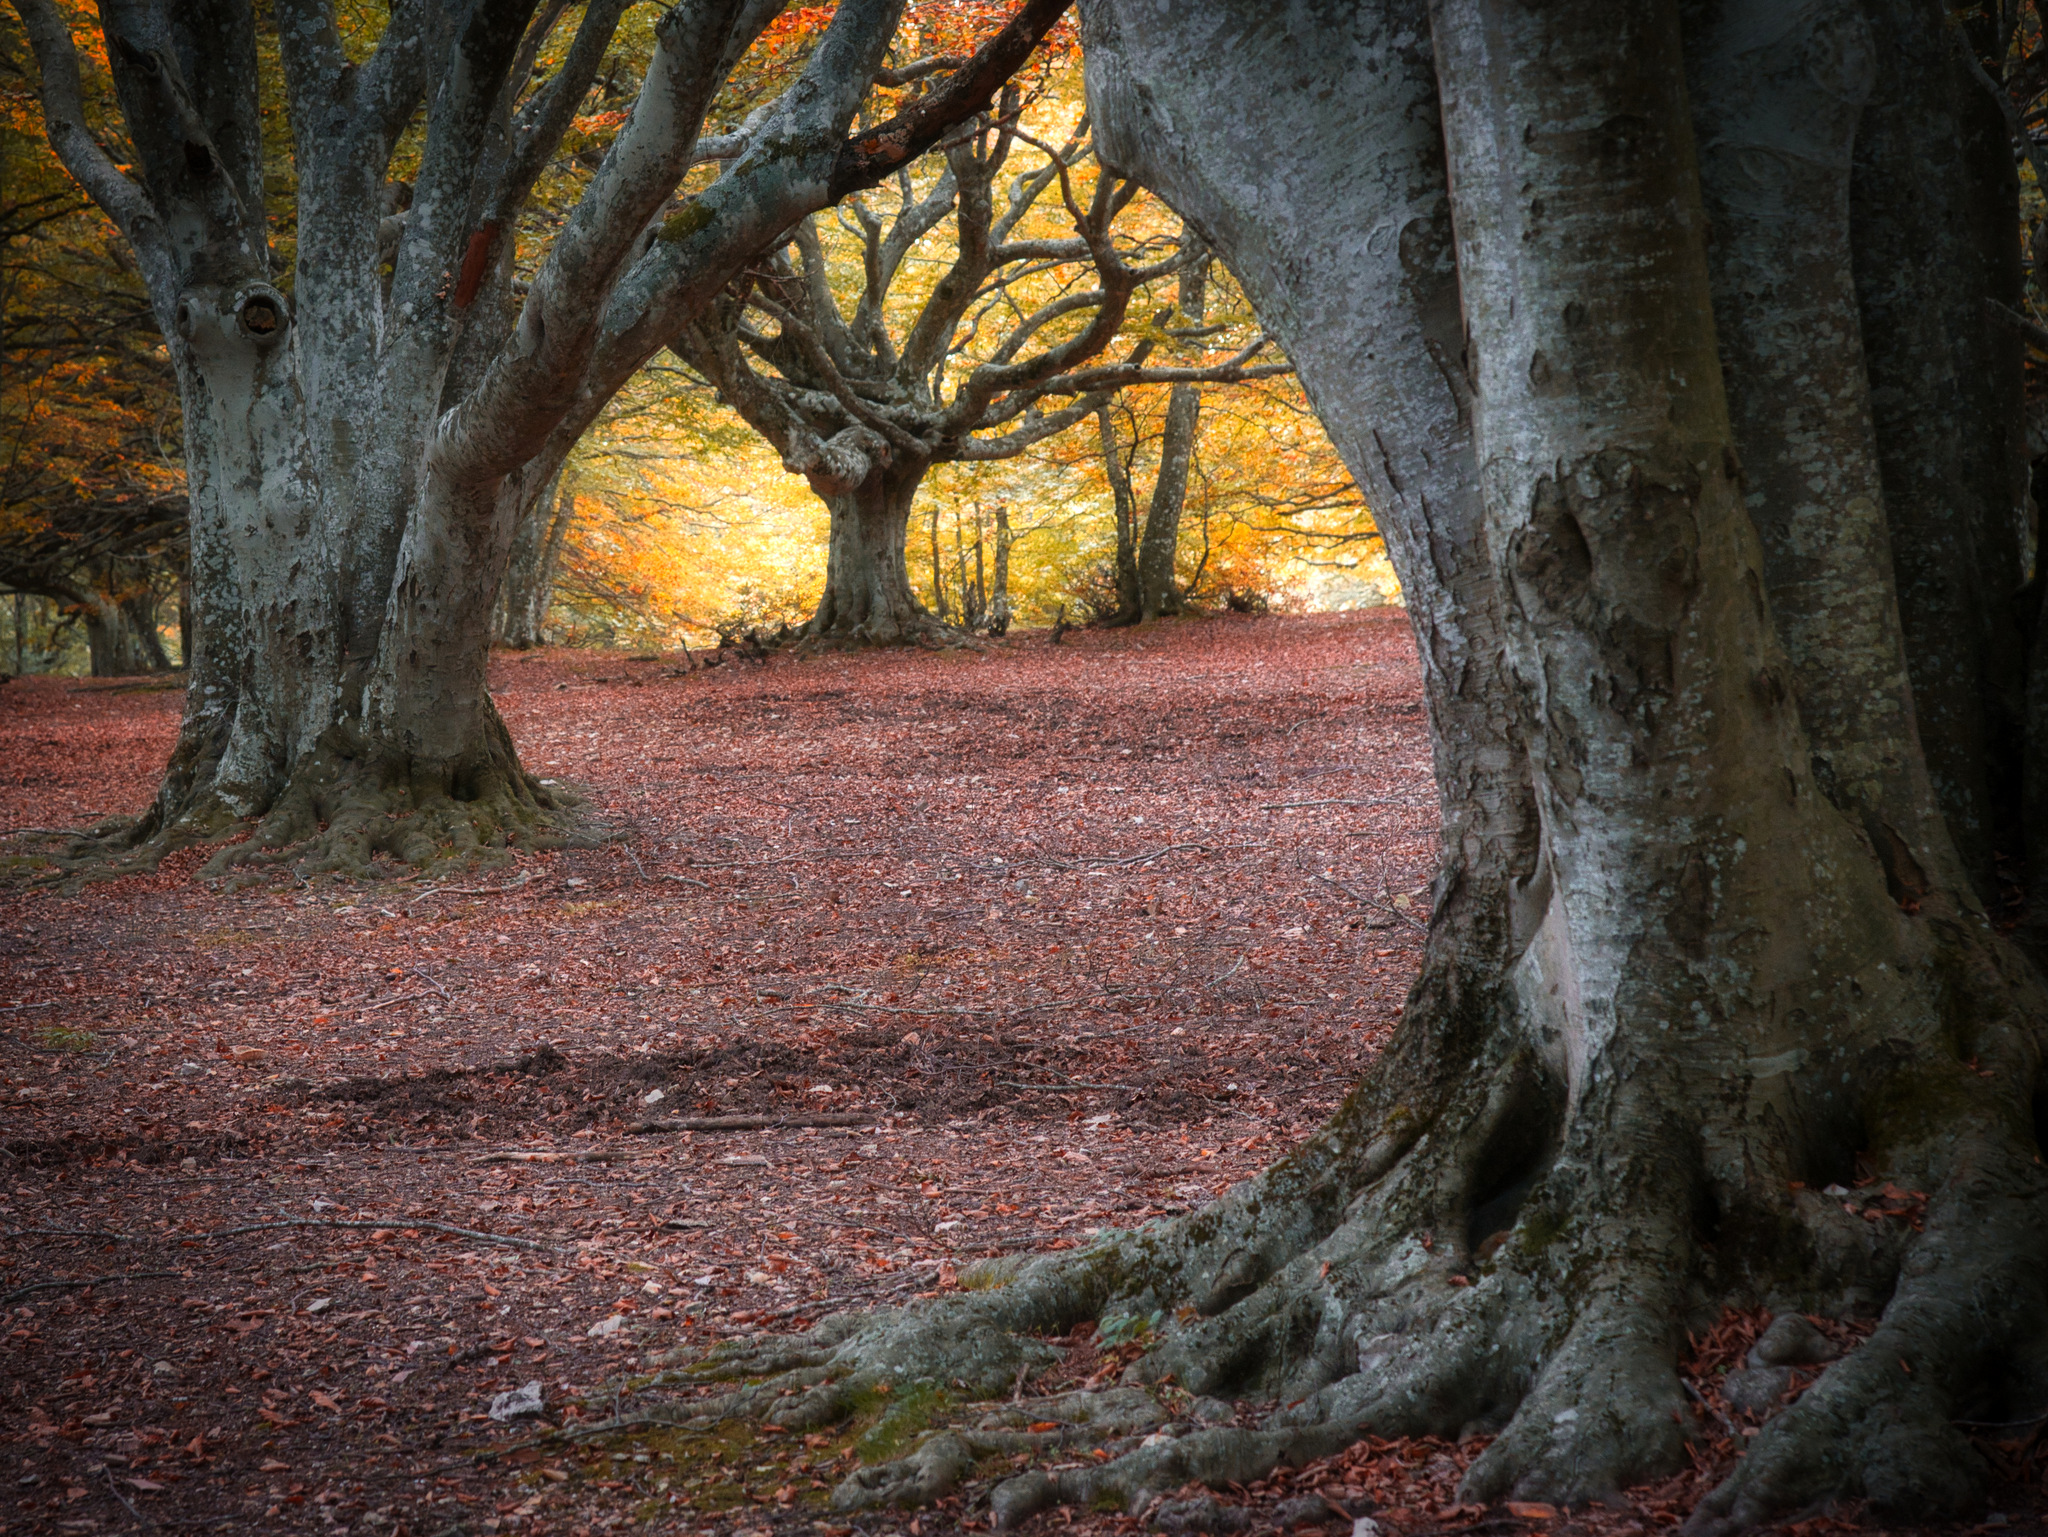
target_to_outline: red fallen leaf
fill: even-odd
[[[290,1471],[291,1465],[285,1462],[274,1459],[270,1459],[263,1462],[260,1466],[259,1471],[266,1472],[285,1472]]]
[[[167,1489],[167,1485],[148,1479],[130,1477],[128,1481],[135,1489],[152,1492],[160,1492]]]
[[[333,1397],[323,1391],[315,1390],[308,1395],[314,1403],[331,1411],[340,1412],[341,1406]]]
[[[259,1417],[280,1428],[296,1426],[299,1422],[278,1413],[266,1407],[261,1407],[257,1410]]]
[[[1060,1426],[1058,1422],[1042,1421],[1030,1423],[1027,1428],[1031,1433],[1044,1433],[1058,1430]]]
[[[1507,1513],[1520,1519],[1539,1520],[1556,1519],[1559,1511],[1549,1504],[1537,1502],[1523,1502],[1509,1501],[1505,1507]]]

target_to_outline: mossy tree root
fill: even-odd
[[[599,836],[575,815],[579,798],[524,771],[502,720],[488,710],[474,746],[454,760],[431,762],[362,738],[343,726],[332,728],[300,760],[253,825],[230,805],[201,765],[183,764],[189,744],[182,742],[155,805],[140,819],[113,821],[70,843],[52,862],[59,881],[82,883],[153,870],[166,855],[194,845],[220,844],[200,875],[237,882],[286,868],[299,877],[327,874],[367,877],[391,873],[378,862],[423,871],[502,864],[515,848],[535,849],[593,844]],[[245,827],[252,830],[246,841],[226,842]]]
[[[1693,1517],[1692,1533],[1715,1537],[1838,1497],[1866,1497],[1884,1512],[1965,1514],[1982,1493],[1984,1471],[1954,1421],[2008,1417],[2048,1406],[2048,1171],[2041,1166],[2031,1106],[2043,1082],[2036,1010],[2009,1009],[1951,1023],[1937,1041],[1873,1043],[1850,1072],[1846,1140],[1832,1147],[1796,1146],[1753,1116],[1736,1136],[1737,1107],[1645,1059],[1567,1106],[1561,1086],[1509,1028],[1489,1030],[1458,1073],[1411,1035],[1305,1147],[1204,1210],[1030,1263],[1004,1285],[886,1313],[835,1316],[804,1337],[727,1345],[678,1377],[748,1379],[735,1392],[690,1406],[698,1416],[759,1415],[809,1429],[880,1411],[906,1442],[841,1485],[840,1508],[925,1502],[953,1488],[983,1454],[1032,1449],[967,1405],[1014,1398],[1057,1357],[1044,1340],[1095,1319],[1110,1337],[1137,1330],[1150,1344],[1121,1377],[1160,1395],[1155,1424],[1130,1416],[1089,1433],[1108,1458],[1078,1469],[1022,1472],[990,1493],[997,1524],[1013,1525],[1055,1501],[1142,1509],[1190,1480],[1221,1487],[1336,1451],[1361,1435],[1494,1436],[1465,1477],[1465,1497],[1581,1503],[1678,1471],[1701,1426],[1679,1370],[1688,1328],[1704,1333],[1729,1306],[1840,1315],[1883,1307],[1874,1335],[1765,1426],[1736,1472]],[[1867,1151],[1894,1187],[1927,1193],[1924,1224],[1869,1218],[1797,1177]],[[1256,1424],[1205,1425],[1183,1395],[1279,1403]],[[1739,1143],[1750,1175],[1731,1184],[1724,1150]],[[888,1408],[917,1390],[918,1419]],[[1454,1020],[1430,1039],[1471,1038]]]

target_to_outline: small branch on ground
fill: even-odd
[[[631,1124],[625,1129],[632,1134],[695,1131],[733,1131],[817,1127],[847,1127],[878,1124],[882,1118],[877,1114],[828,1113],[796,1116],[745,1116],[703,1117],[645,1121]]]
[[[174,1271],[156,1271],[113,1274],[79,1279],[46,1281],[23,1287],[0,1297],[0,1308],[6,1308],[35,1293],[52,1290],[82,1289],[105,1285],[150,1279],[175,1278],[182,1273]]]

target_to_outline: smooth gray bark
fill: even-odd
[[[573,477],[559,471],[540,497],[521,509],[504,578],[497,598],[494,642],[514,649],[528,649],[544,644],[544,623],[552,601],[559,561],[574,514]]]
[[[1183,603],[1176,572],[1180,527],[1199,429],[1201,393],[1194,385],[1176,385],[1171,391],[1162,434],[1158,466],[1137,552],[1138,618],[1148,620],[1179,611]],[[1206,317],[1207,257],[1198,250],[1198,238],[1183,230],[1183,245],[1197,245],[1196,258],[1179,275],[1176,306],[1184,322],[1199,326]]]
[[[1902,622],[1927,768],[1954,840],[1980,896],[1996,899],[1995,856],[2017,823],[2024,655],[2013,606],[2024,575],[2020,563],[2025,475],[2018,338],[1988,322],[1983,301],[2019,302],[2017,199],[2011,154],[1995,107],[1968,74],[1962,35],[1934,10],[1905,0],[1869,0],[1874,77],[1859,128],[1850,183],[1853,259]]]

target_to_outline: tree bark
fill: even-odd
[[[1996,898],[1995,856],[2018,824],[2024,652],[2016,622],[2025,480],[2019,340],[1986,320],[1983,299],[2019,302],[2017,190],[2011,151],[1994,105],[1967,72],[1964,34],[1913,0],[1873,0],[1868,9],[1875,75],[1858,133],[1850,182],[1854,267],[1903,629],[1926,765],[1957,848],[1981,897]]]
[[[1111,405],[1105,403],[1096,410],[1099,450],[1111,492],[1115,542],[1113,551],[1111,576],[1116,606],[1101,619],[1110,626],[1136,623],[1142,609],[1138,559],[1138,527],[1137,504],[1126,451],[1115,428]]]
[[[1000,637],[1006,634],[1011,622],[1012,614],[1009,586],[1009,560],[1014,538],[1009,520],[1007,503],[998,501],[994,508],[995,538],[987,629],[990,635]]]
[[[1857,129],[1877,74],[1877,41],[1853,0],[1811,8],[1799,24],[1772,27],[1769,0],[1727,0],[1686,5],[1688,83],[1698,137],[1717,330],[1747,508],[1763,544],[1765,584],[1788,656],[1818,788],[1865,830],[1898,901],[1917,901],[1937,882],[1952,893],[1964,889],[1923,759],[1892,576],[1895,566],[1861,328],[1840,323],[1856,310],[1849,187]]]
[[[147,592],[117,596],[105,589],[86,592],[79,606],[88,642],[90,674],[95,677],[120,677],[167,670],[170,664],[155,633],[154,596]]]
[[[915,461],[903,466],[876,466],[851,485],[836,486],[822,496],[831,514],[826,585],[818,607],[804,631],[805,643],[848,644],[897,644],[940,629],[940,624],[916,597],[907,570],[907,537],[912,505],[928,465]]]
[[[552,600],[562,551],[575,515],[573,477],[559,469],[537,497],[521,509],[508,566],[497,604],[496,643],[515,649],[528,649],[545,644],[544,625]]]
[[[1177,385],[1172,388],[1162,434],[1159,462],[1136,557],[1138,618],[1145,622],[1180,610],[1183,602],[1176,576],[1180,524],[1199,428],[1201,393],[1195,385]],[[1206,255],[1182,271],[1178,280],[1177,307],[1185,320],[1199,326],[1206,315]],[[1182,245],[1199,244],[1199,238],[1183,227]]]

